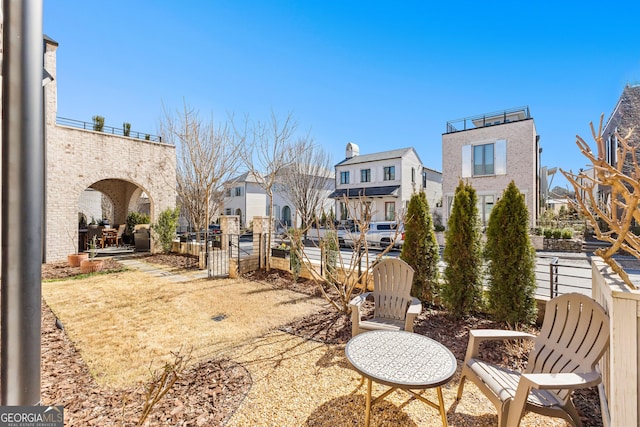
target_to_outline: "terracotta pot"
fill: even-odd
[[[80,272],[84,274],[102,271],[104,263],[104,260],[88,259],[81,262],[80,267]]]
[[[68,255],[68,262],[69,266],[74,267],[79,267],[81,264],[81,262],[88,259],[88,253],[77,253],[79,254],[74,254]]]

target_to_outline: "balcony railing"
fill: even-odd
[[[446,125],[446,133],[450,133],[473,129],[523,120],[531,119],[529,107],[525,106],[478,115],[450,121],[448,121]]]
[[[103,126],[100,132],[113,135],[124,136],[136,139],[160,143],[162,142],[161,136],[130,130],[126,136],[124,128],[117,128],[109,126]],[[56,117],[56,124],[86,130],[97,131],[94,123],[59,117]]]

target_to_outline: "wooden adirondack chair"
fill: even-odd
[[[571,400],[571,395],[574,389],[590,387],[601,383],[601,377],[595,366],[609,346],[609,319],[604,310],[596,301],[584,295],[573,293],[557,297],[547,302],[543,324],[539,336],[515,331],[493,330],[475,330],[471,331],[457,395],[458,401],[462,396],[465,379],[471,380],[494,404],[498,412],[498,426],[517,427],[526,410],[545,415],[564,418],[575,426],[583,426],[577,411]],[[482,341],[492,340],[519,339],[534,338],[535,345],[529,356],[525,373],[517,372],[478,360],[479,346]]]
[[[368,330],[384,329],[389,330],[404,330],[413,333],[413,324],[422,307],[420,301],[410,295],[414,271],[407,263],[399,259],[385,259],[373,267],[372,272],[374,283],[374,290],[355,297],[350,302],[352,317],[352,337],[362,332]],[[367,320],[362,320],[362,305],[368,297],[372,297],[374,302],[374,317]]]

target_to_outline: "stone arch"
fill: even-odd
[[[112,202],[113,206],[112,218],[108,218],[115,224],[121,224],[125,223],[129,212],[136,210],[136,202],[144,195],[148,196],[149,204],[149,212],[145,211],[141,212],[150,214],[153,210],[153,197],[148,194],[143,187],[136,183],[120,179],[105,179],[92,184],[88,188],[94,189],[101,192]]]

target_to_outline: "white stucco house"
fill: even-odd
[[[360,155],[359,147],[350,141],[346,147],[345,159],[335,165],[336,190],[329,196],[336,201],[336,219],[346,221],[365,215],[369,216],[370,221],[395,221],[401,218],[413,193],[425,190],[431,209],[438,205],[442,196],[442,173],[424,167],[421,160],[413,147],[403,148],[370,154]]]
[[[268,204],[266,194],[253,174],[248,171],[224,183],[225,191],[223,213],[226,215],[239,215],[241,228],[249,227],[254,216],[265,216]]]
[[[226,215],[239,215],[241,227],[249,227],[254,216],[265,216],[269,214],[269,199],[265,191],[259,184],[255,176],[251,172],[247,172],[228,181],[225,185],[225,192],[223,212]],[[285,184],[280,180],[273,186],[273,197],[274,219],[276,230],[281,230],[291,227],[295,221],[297,225],[301,225],[296,211],[295,204],[288,196],[289,192]],[[327,173],[328,178],[320,180],[322,205],[316,214],[320,216],[323,210],[327,214],[333,205],[333,201],[327,198],[334,189],[334,179],[332,173]]]

